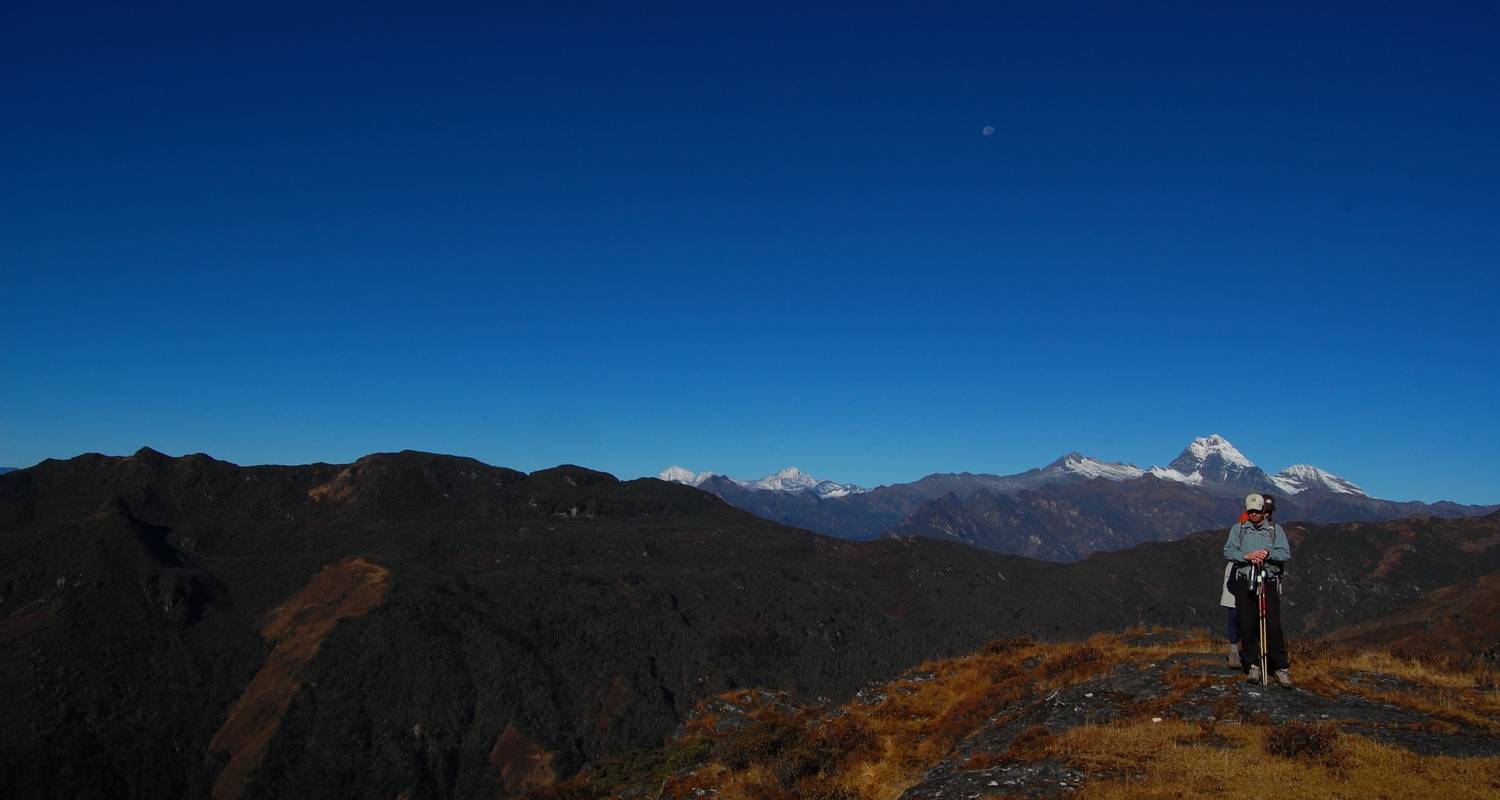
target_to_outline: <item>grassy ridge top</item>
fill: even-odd
[[[942,797],[1038,797],[1062,793],[1082,798],[1209,797],[1328,797],[1481,798],[1500,792],[1500,698],[1492,665],[1462,670],[1316,640],[1301,640],[1294,655],[1295,690],[1250,685],[1224,667],[1218,644],[1199,635],[1139,630],[1069,643],[1040,643],[1025,637],[999,641],[972,655],[924,664],[892,681],[868,687],[849,703],[836,706],[796,706],[783,694],[752,689],[727,694],[703,705],[666,748],[596,765],[563,785],[535,789],[534,800],[578,800],[613,797],[869,800],[921,800]]]

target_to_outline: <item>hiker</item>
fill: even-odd
[[[1252,581],[1252,575],[1257,568],[1265,572],[1266,610],[1266,660],[1274,678],[1282,687],[1291,688],[1290,666],[1280,619],[1279,596],[1279,579],[1284,565],[1291,557],[1289,542],[1283,529],[1266,515],[1265,500],[1259,493],[1252,493],[1245,498],[1245,521],[1231,526],[1223,551],[1224,558],[1234,563],[1228,587],[1234,595],[1243,652],[1242,666],[1250,682],[1261,682],[1261,650],[1257,587]]]
[[[1236,607],[1235,597],[1229,585],[1236,562],[1230,559],[1225,565],[1221,587],[1220,605],[1226,609],[1226,630],[1228,642],[1228,667],[1233,670],[1243,670],[1238,613]],[[1264,520],[1274,524],[1275,505],[1274,496],[1262,493]],[[1248,514],[1243,510],[1237,522],[1244,524],[1248,521]]]

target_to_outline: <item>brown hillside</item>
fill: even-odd
[[[363,615],[383,601],[386,591],[388,570],[359,557],[339,561],[316,574],[300,593],[273,611],[260,633],[275,646],[210,743],[209,751],[229,755],[229,761],[215,781],[212,792],[213,800],[236,800],[241,796],[246,778],[257,765],[300,686],[301,675],[329,633],[341,620]]]
[[[1437,590],[1406,609],[1385,617],[1339,628],[1328,635],[1330,639],[1362,647],[1383,647],[1414,658],[1444,661],[1461,667],[1487,661],[1493,665],[1500,657],[1500,571]]]

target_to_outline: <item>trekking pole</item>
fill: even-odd
[[[1269,685],[1267,630],[1267,601],[1266,574],[1263,567],[1255,567],[1255,578],[1257,586],[1257,594],[1259,626],[1260,672],[1261,683],[1264,687]]]

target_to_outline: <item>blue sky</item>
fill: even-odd
[[[876,486],[940,471],[1020,472],[1073,449],[1110,460],[1165,464],[1194,436],[1220,432],[1266,469],[1313,462],[1387,498],[1500,502],[1500,424],[1494,411],[1500,344],[1491,310],[1500,294],[1500,12],[1474,4],[1237,11],[1190,4],[930,3],[884,8],[763,4],[398,4],[9,4],[0,7],[0,313],[9,341],[0,358],[0,464],[19,466],[85,452],[203,452],[238,463],[345,462],[374,451],[410,448],[467,455],[525,470],[571,462],[634,478],[676,464],[753,478],[792,463],[818,476]]]

